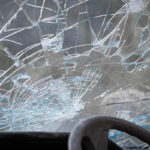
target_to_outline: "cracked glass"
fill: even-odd
[[[150,45],[150,0],[0,0],[0,131],[45,131],[70,132],[77,122],[87,117],[94,115],[105,115],[119,117],[128,120],[148,129],[150,128]],[[122,138],[122,135],[112,131],[110,137],[117,141]],[[132,143],[133,145],[140,144],[131,138],[126,138],[121,144]]]

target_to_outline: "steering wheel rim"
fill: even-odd
[[[139,126],[132,123],[131,122],[116,118],[112,117],[98,116],[94,116],[82,121],[76,125],[70,135],[68,144],[69,150],[83,150],[82,146],[82,142],[85,137],[87,137],[91,140],[93,147],[91,150],[108,150],[108,142],[109,144],[108,138],[108,134],[110,129],[115,129],[120,131],[125,132],[131,135],[136,137],[142,141],[150,145],[150,131],[149,133],[146,129],[139,127]]]

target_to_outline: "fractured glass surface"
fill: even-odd
[[[150,128],[150,66],[150,1],[148,0],[0,0],[0,131],[70,131],[77,122],[86,117],[94,115],[108,115],[115,116],[129,120],[138,124],[146,128]]]

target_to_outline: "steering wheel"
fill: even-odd
[[[115,129],[120,131],[125,132],[131,135],[132,136],[136,137],[142,141],[150,145],[150,132],[147,131],[147,130],[140,127],[134,124],[124,120],[112,117],[106,117],[94,116],[96,117],[89,118],[80,122],[81,123],[77,124],[71,133],[70,137],[69,138],[69,142],[68,144],[69,150],[122,150],[119,146],[110,140],[108,138],[108,134],[110,129]]]

